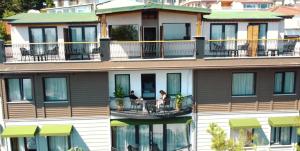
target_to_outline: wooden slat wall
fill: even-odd
[[[194,95],[197,102],[197,112],[211,112],[226,111],[230,112],[239,111],[260,111],[283,110],[296,110],[300,109],[299,93],[300,91],[300,69],[294,68],[287,69],[267,69],[245,70],[198,70],[194,71]],[[242,97],[231,97],[231,88],[232,74],[237,72],[256,72],[256,96]],[[274,79],[274,73],[281,71],[296,71],[297,81],[295,86],[296,88],[296,95],[273,95]]]
[[[109,115],[108,104],[108,73],[76,73],[54,74],[34,74],[28,75],[33,78],[34,94],[34,101],[31,103],[11,103],[7,102],[6,92],[5,87],[5,78],[18,77],[18,78],[23,75],[7,75],[3,77],[0,77],[1,86],[1,90],[3,98],[3,103],[4,115],[6,119],[13,118],[40,118],[63,117],[90,116]],[[69,85],[68,90],[68,96],[69,100],[68,102],[46,103],[44,102],[43,81],[43,77],[66,77]]]

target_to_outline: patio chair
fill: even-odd
[[[240,51],[243,51],[242,54],[247,54],[248,52],[249,47],[249,43],[248,42],[242,45],[238,45],[237,47],[238,49],[236,50]]]
[[[25,59],[26,62],[26,57],[27,59],[28,57],[30,62],[31,51],[25,48],[20,48],[21,56],[21,61],[23,61],[23,56]]]
[[[46,57],[47,57],[46,59],[48,60],[48,55],[49,56],[51,56],[51,60],[52,60],[54,55],[54,59],[57,59],[58,58],[59,50],[58,46],[56,46],[54,47],[50,50],[49,49],[46,53]]]
[[[257,56],[267,56],[268,54],[266,51],[265,45],[263,45],[259,44],[257,48]]]
[[[132,110],[136,110],[136,113],[138,111],[138,107],[143,105],[141,104],[143,103],[136,101],[138,100],[132,99],[130,99],[131,106],[130,109]]]
[[[288,41],[285,45],[284,43],[283,49],[281,53],[283,54],[281,55],[289,55],[293,56],[295,53],[295,48],[297,41],[293,40],[294,41]]]
[[[224,43],[212,43],[211,53],[212,52],[213,52],[213,56],[228,56],[229,55],[229,51],[226,50],[224,45],[222,44]]]

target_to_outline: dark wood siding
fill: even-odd
[[[33,89],[34,91],[33,96],[34,100],[32,102],[20,103],[11,103],[7,101],[5,82],[5,78],[16,77],[24,77],[24,75],[7,75],[0,77],[1,83],[1,93],[3,97],[3,106],[4,116],[6,119],[23,118],[40,118],[63,117],[90,116],[97,116],[101,115],[105,116],[109,115],[108,104],[108,72],[100,72],[98,73],[73,73],[51,74],[32,74],[28,75],[33,79]],[[64,102],[44,102],[43,77],[66,77],[68,85],[68,101]]]
[[[282,110],[295,110],[299,109],[299,95],[300,87],[299,89],[300,72],[300,68],[290,68],[286,69],[255,69],[243,70],[239,69],[233,70],[194,70],[194,95],[197,102],[197,112],[205,112],[238,111],[259,111]],[[232,74],[236,72],[252,72],[256,73],[256,96],[244,96],[240,97],[232,96],[231,93]],[[273,95],[274,79],[274,74],[279,71],[295,71],[297,76],[296,81],[296,94],[288,95]]]

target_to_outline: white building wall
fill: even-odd
[[[49,119],[26,120],[12,121],[6,122],[6,127],[11,125],[15,126],[20,125],[37,125],[42,127],[42,125],[51,124],[59,125],[60,124],[73,124],[73,130],[71,134],[71,147],[77,147],[77,146],[82,148],[86,151],[107,151],[111,150],[111,140],[110,119],[107,117],[81,117],[83,118],[62,119],[64,118],[54,119]],[[47,141],[45,137],[37,137],[38,150],[43,151],[47,151]],[[10,140],[6,138],[7,144],[5,145],[10,146]]]
[[[294,144],[292,145],[280,146],[272,146],[271,148],[269,144],[271,132],[271,128],[268,123],[268,118],[271,117],[294,116],[299,116],[299,115],[298,111],[280,111],[274,112],[276,111],[273,112],[238,112],[222,113],[210,112],[212,113],[204,112],[198,113],[197,120],[197,150],[200,151],[206,151],[211,150],[211,135],[207,133],[206,129],[207,130],[210,123],[215,123],[217,124],[224,129],[226,133],[228,138],[230,137],[230,130],[229,121],[230,119],[239,118],[257,118],[260,123],[262,127],[262,132],[267,140],[263,141],[267,141],[267,145],[261,146],[257,146],[257,150],[264,151],[294,151]],[[294,127],[292,139],[294,143],[296,140],[296,130]]]
[[[195,36],[196,32],[197,15],[196,17],[196,15],[180,14],[181,13],[166,12],[160,11],[159,14],[159,26],[162,26],[163,23],[190,23],[191,25],[191,37]]]
[[[166,90],[167,88],[167,73],[181,73],[181,92],[183,96],[192,95],[193,93],[193,74],[192,70],[145,70],[143,71],[113,71],[109,72],[109,95],[113,97],[114,96],[113,94],[115,90],[115,74],[130,74],[130,88],[135,91],[136,96],[141,96],[141,74],[147,74],[151,73],[156,75],[156,99],[160,98],[159,90]]]

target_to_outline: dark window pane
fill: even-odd
[[[46,101],[66,101],[67,99],[67,83],[66,78],[46,78],[44,79],[45,89],[45,96]]]
[[[139,37],[138,34],[138,25],[110,25],[109,28],[109,35],[112,40],[125,41],[137,41]]]

